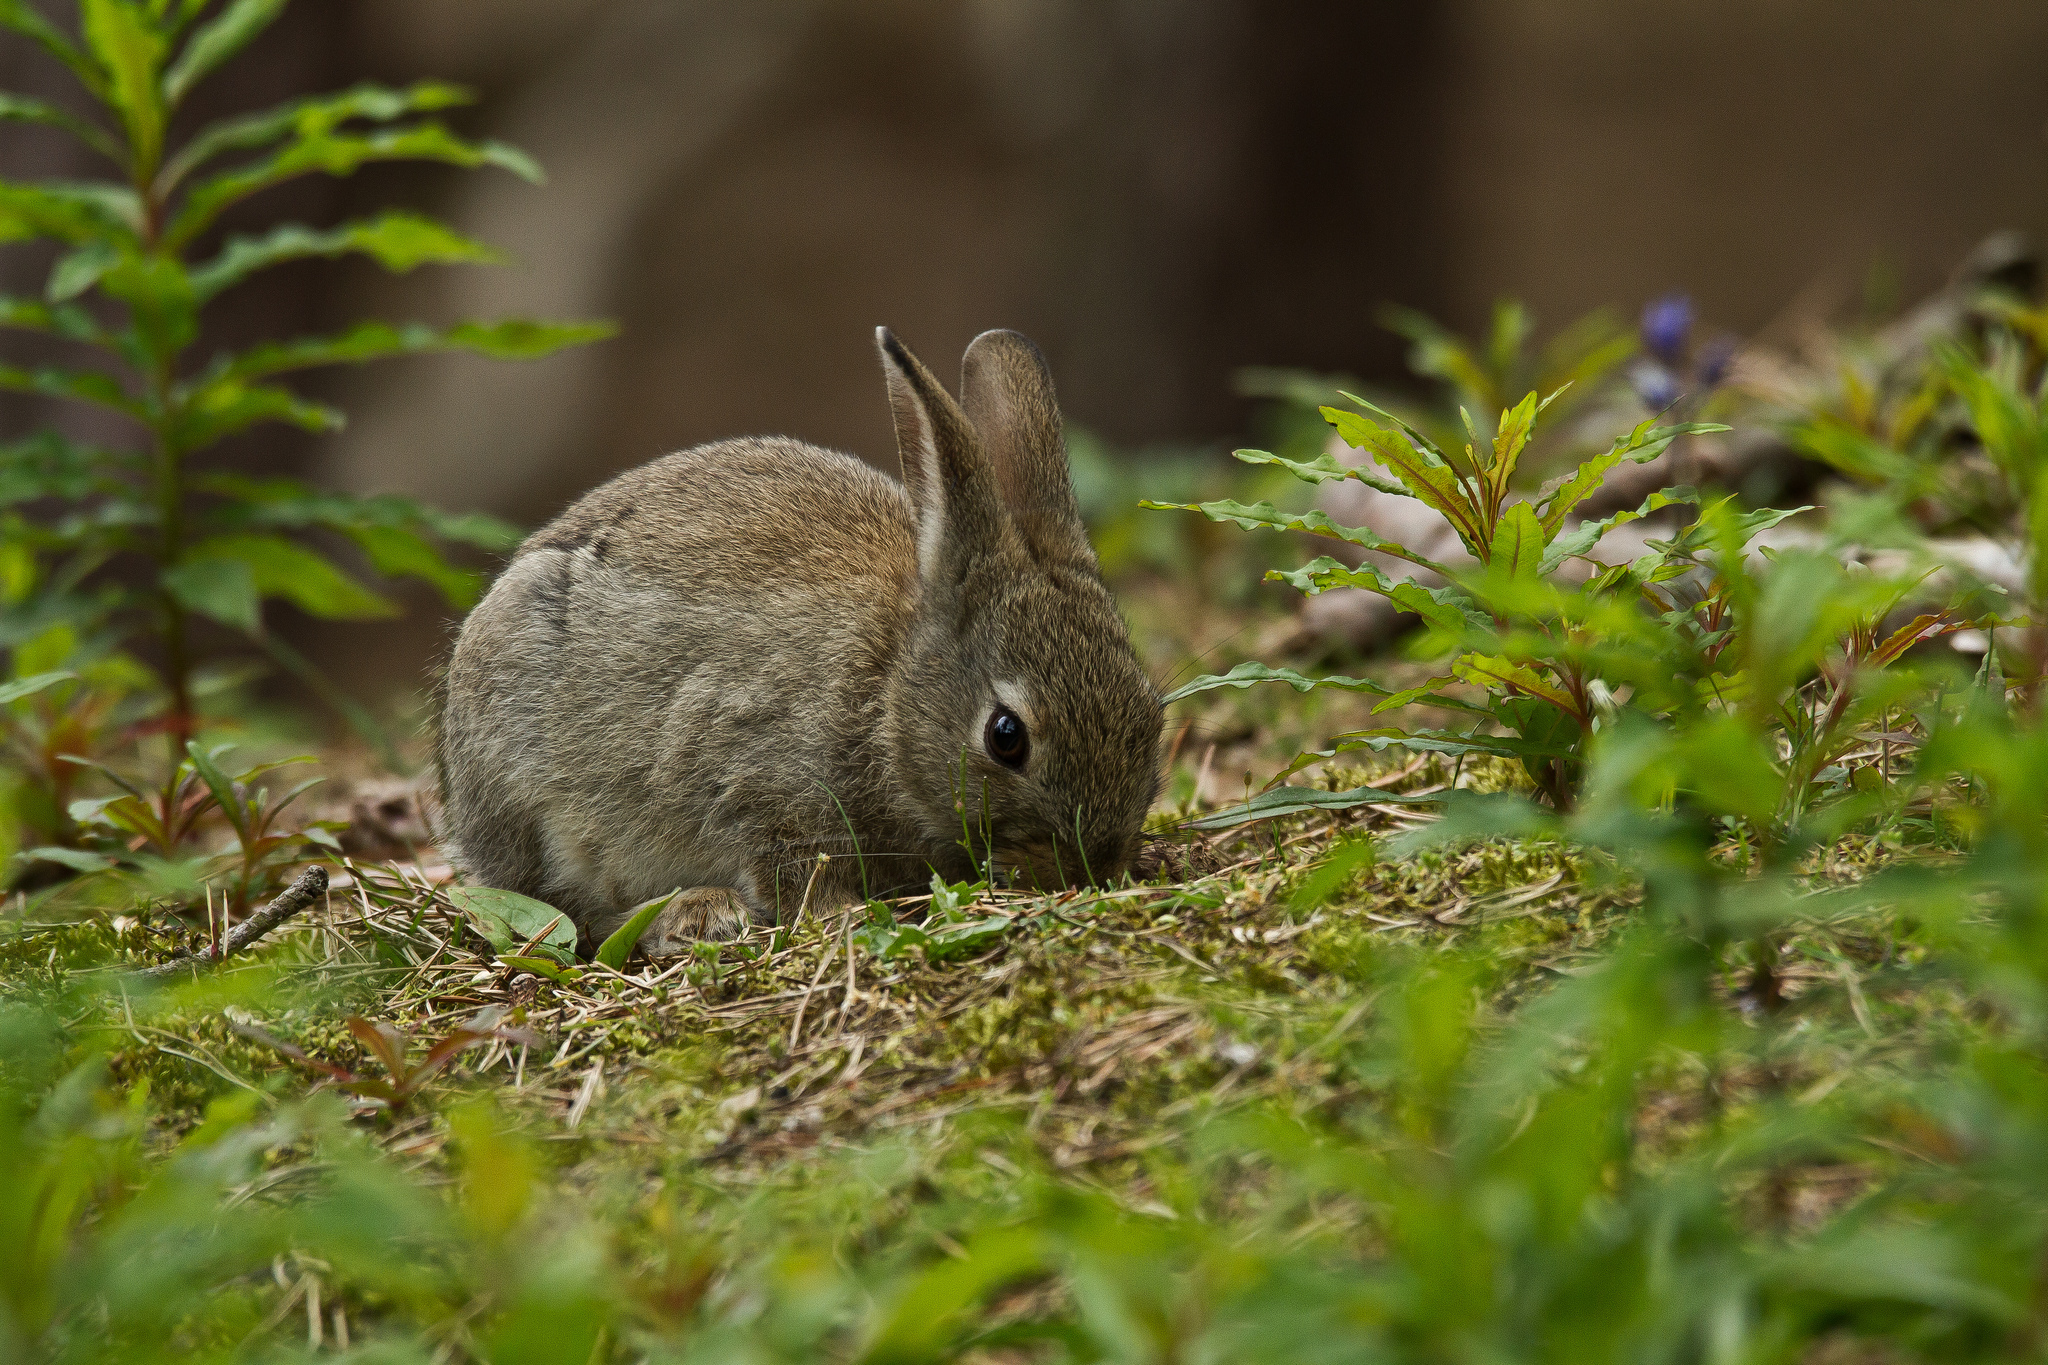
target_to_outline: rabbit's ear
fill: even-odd
[[[957,578],[975,549],[992,546],[1004,535],[1001,506],[974,428],[948,393],[886,327],[879,327],[876,336],[887,380],[904,481],[917,518],[919,571],[922,579]]]
[[[962,404],[993,470],[1006,509],[1035,557],[1042,562],[1065,562],[1092,572],[1098,568],[1071,483],[1060,413],[1049,368],[1035,345],[1018,332],[994,329],[974,339],[963,358]]]

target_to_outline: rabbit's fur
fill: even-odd
[[[636,905],[680,887],[691,890],[641,940],[655,952],[860,897],[916,887],[936,870],[957,881],[988,860],[1024,884],[1065,885],[1122,871],[1156,792],[1161,708],[1099,571],[1073,496],[1051,378],[1036,348],[1016,332],[986,332],[967,349],[960,404],[884,329],[878,332],[905,478],[901,484],[849,455],[778,437],[721,441],[657,459],[594,490],[526,542],[462,628],[447,673],[439,746],[446,828],[455,858],[474,881],[535,896],[570,914],[587,945],[603,939]],[[1024,719],[1030,749],[1019,772],[992,757],[987,730],[998,706]]]

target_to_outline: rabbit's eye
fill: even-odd
[[[1021,770],[1029,754],[1029,737],[1025,722],[1007,707],[998,707],[991,715],[985,728],[984,741],[987,751],[992,758],[1008,767]]]

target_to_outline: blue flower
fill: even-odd
[[[1671,407],[1682,395],[1680,383],[1677,377],[1663,365],[1644,359],[1632,367],[1628,378],[1646,408],[1654,412],[1661,412]]]
[[[1738,339],[1730,334],[1721,334],[1706,343],[1701,349],[1698,359],[1697,372],[1700,383],[1706,388],[1716,387],[1727,378],[1740,346]]]
[[[1650,303],[1644,309],[1640,325],[1640,334],[1645,349],[1667,366],[1677,367],[1683,355],[1693,326],[1694,314],[1692,303],[1687,295],[1671,294]]]

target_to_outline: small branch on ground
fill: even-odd
[[[209,947],[195,954],[182,954],[165,963],[144,969],[138,974],[146,978],[161,979],[212,966],[252,945],[277,926],[306,908],[327,889],[329,877],[326,868],[316,865],[308,868],[270,904],[227,932],[217,948]]]

